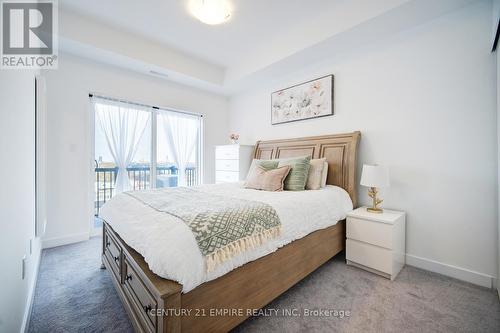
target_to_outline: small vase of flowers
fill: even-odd
[[[233,133],[231,133],[229,138],[230,138],[232,144],[237,144],[239,139],[239,134]]]

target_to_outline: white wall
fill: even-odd
[[[0,332],[18,332],[23,329],[34,288],[40,255],[40,241],[34,237],[35,203],[35,146],[34,77],[35,73],[23,70],[3,70],[0,74],[0,171],[2,182],[0,188],[0,264],[2,268],[0,288]],[[22,257],[26,255],[26,276],[22,279]],[[30,239],[34,240],[31,254],[30,252]]]
[[[48,96],[48,187],[47,228],[43,246],[54,246],[74,241],[82,240],[88,238],[90,221],[93,217],[93,196],[89,191],[93,178],[93,126],[88,94],[92,92],[106,96],[117,97],[142,103],[175,108],[203,114],[204,118],[204,181],[209,183],[214,181],[214,145],[227,142],[228,126],[228,103],[226,98],[200,91],[164,80],[101,64],[63,53],[59,59],[59,69],[45,72]]]
[[[497,79],[496,83],[497,87],[496,99],[497,105],[497,146],[498,152],[497,150],[498,161],[497,159],[498,180],[497,184],[498,184],[497,194],[499,200],[497,204],[497,213],[499,213],[500,201],[500,141],[500,48],[497,48],[496,53],[497,75]],[[498,258],[498,273],[497,277],[500,277],[500,213],[498,219],[498,254],[497,252]],[[500,285],[497,280],[497,289],[499,292],[500,297]]]
[[[497,163],[498,177],[498,185],[497,194],[500,194],[500,48],[498,45],[495,54],[496,52],[496,72],[497,78],[496,85],[497,91],[496,95],[497,111],[497,152],[498,159]],[[492,40],[494,40],[498,23],[500,16],[500,0],[493,0],[493,17]],[[500,213],[498,219],[498,261],[498,277],[500,277]],[[499,212],[500,200],[500,195],[498,195],[497,213]],[[497,281],[497,288],[500,297],[500,285]]]
[[[385,192],[385,207],[407,211],[407,250],[409,263],[448,274],[483,285],[490,285],[497,272],[497,169],[495,90],[495,58],[490,52],[491,2],[483,1],[377,43],[360,46],[357,50],[335,55],[328,61],[303,68],[230,99],[230,130],[241,134],[242,143],[253,143],[259,139],[295,137],[346,132],[360,129],[362,133],[359,163],[379,163],[390,167],[392,187]],[[270,92],[330,73],[335,74],[335,116],[274,126],[270,124]],[[361,203],[368,203],[366,188],[360,189]]]

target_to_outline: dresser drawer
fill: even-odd
[[[133,301],[131,305],[136,313],[144,318],[144,322],[148,325],[148,329],[153,332],[156,331],[157,323],[157,316],[152,316],[151,313],[156,311],[157,307],[157,304],[154,297],[141,280],[140,277],[135,270],[126,256],[123,261],[124,267],[124,289],[130,294]]]
[[[392,275],[392,253],[390,250],[368,244],[351,239],[347,239],[346,244],[346,259],[373,269]]]
[[[228,160],[218,159],[220,160],[216,160],[216,170],[219,171],[234,171],[238,172],[239,170],[239,161],[237,160]]]
[[[233,146],[219,146],[217,147],[216,148],[216,159],[238,159],[239,157],[239,147],[237,146],[231,147]]]
[[[235,182],[239,181],[239,172],[227,171],[216,171],[216,182]]]
[[[121,250],[118,244],[108,232],[106,232],[105,237],[105,244],[104,253],[110,263],[112,269],[114,274],[119,278],[121,269]]]
[[[392,231],[393,225],[385,223],[379,222],[370,221],[362,219],[351,217],[347,217],[347,223],[346,234],[347,238],[356,240],[372,244],[383,247],[389,249],[393,249],[393,233]]]

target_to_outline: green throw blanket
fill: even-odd
[[[267,240],[279,236],[281,223],[275,209],[270,205],[260,202],[245,200],[203,192],[194,188],[179,187],[142,191],[128,192],[124,193],[154,209],[177,217],[184,221],[194,235],[201,253],[206,257],[207,270],[211,271],[219,264],[235,255],[258,246]]]

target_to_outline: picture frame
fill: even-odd
[[[271,124],[275,125],[292,122],[329,116],[334,115],[334,74],[324,76],[284,88],[271,93]]]

